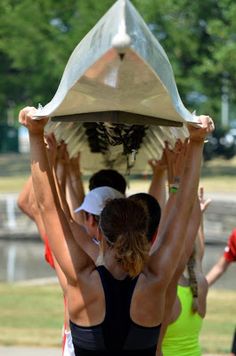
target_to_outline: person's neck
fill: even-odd
[[[127,274],[122,267],[117,261],[115,257],[115,253],[114,250],[110,249],[108,249],[105,254],[103,260],[103,264],[109,271],[113,276],[115,278],[119,280],[122,280],[126,278]]]

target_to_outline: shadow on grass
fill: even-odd
[[[12,154],[0,154],[0,177],[14,177],[28,175],[30,172],[30,159],[28,154],[10,153]]]

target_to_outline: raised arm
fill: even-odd
[[[161,226],[161,230],[152,251],[149,261],[149,271],[157,275],[158,282],[162,282],[164,288],[167,288],[174,274],[179,262],[181,255],[182,247],[185,242],[187,224],[190,218],[197,194],[203,147],[205,138],[207,134],[213,131],[214,127],[212,119],[207,116],[200,116],[199,118],[200,128],[189,127],[190,135],[184,172],[177,192],[171,193],[167,204],[169,209],[168,216],[166,217],[167,221]]]
[[[99,253],[99,249],[98,247],[87,234],[81,234],[81,226],[79,225],[83,223],[83,220],[81,218],[77,220],[75,216],[81,215],[77,213],[74,213],[74,209],[81,205],[83,203],[80,200],[83,196],[83,192],[80,190],[81,195],[79,199],[77,196],[72,199],[69,198],[67,194],[69,188],[71,188],[70,193],[72,195],[76,195],[76,191],[72,185],[72,184],[68,187],[70,172],[70,163],[69,156],[67,152],[67,148],[64,143],[56,144],[56,142],[50,134],[50,137],[47,136],[46,140],[48,144],[47,147],[47,152],[50,162],[56,161],[51,165],[53,168],[53,172],[54,180],[56,184],[57,192],[59,198],[60,204],[68,223],[71,231],[76,242],[86,253],[95,263],[97,259]],[[73,168],[75,171],[79,168],[78,163],[74,163]],[[73,173],[76,175],[79,173],[75,172]],[[50,157],[55,157],[54,160]]]
[[[217,262],[207,274],[206,277],[207,281],[209,285],[210,286],[214,284],[226,271],[228,268],[230,264],[230,262],[225,259],[224,256],[221,256]]]
[[[43,135],[47,119],[38,120],[34,120],[33,116],[35,112],[34,108],[28,107],[20,111],[19,117],[19,121],[28,128],[30,141],[31,153],[31,167],[34,189],[36,197],[52,250],[58,262],[66,276],[67,280],[73,283],[77,282],[79,277],[78,273],[85,268],[89,268],[92,270],[94,267],[91,260],[74,241],[72,233],[59,201],[46,153]],[[86,234],[85,230],[81,226],[80,231],[80,235]]]
[[[162,160],[164,159],[166,166],[166,174],[169,197],[172,193],[176,193],[178,189],[180,180],[183,175],[185,164],[187,145],[187,140],[183,143],[178,139],[173,149],[170,148],[168,142],[165,142],[165,147]],[[172,207],[172,206],[168,200],[167,202],[162,208],[161,220],[159,225],[159,229],[161,232],[163,225],[167,222],[167,218]]]
[[[71,209],[71,214],[73,218],[76,222],[81,223],[81,221],[78,216],[81,216],[73,211],[81,205],[84,199],[84,189],[83,185],[81,172],[80,167],[80,153],[75,157],[69,158],[69,155],[68,158],[68,162],[67,166],[68,168],[68,172],[66,182],[66,197],[68,202]]]
[[[162,212],[166,203],[166,171],[167,167],[165,159],[165,153],[163,150],[163,154],[162,157],[159,161],[155,160],[151,160],[148,162],[153,171],[152,180],[149,189],[149,194],[153,196],[158,202],[161,208]]]
[[[201,213],[201,222],[199,227],[198,234],[196,242],[196,258],[201,265],[203,257],[204,256],[205,244],[204,222],[204,214],[211,202],[211,198],[205,199],[204,194],[204,188],[202,187],[200,187],[199,192],[199,198]]]
[[[28,217],[34,221],[37,227],[40,236],[43,241],[45,241],[45,230],[44,226],[35,197],[34,191],[33,187],[32,176],[30,176],[24,186],[18,198],[17,203],[19,207]]]
[[[33,192],[33,188],[32,177],[30,176],[27,180],[22,189],[18,197],[17,202],[18,207],[20,208],[23,213],[27,215],[30,219],[34,220],[34,218],[31,205],[30,202],[30,196]]]

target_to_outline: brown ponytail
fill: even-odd
[[[190,287],[192,292],[193,297],[192,308],[193,313],[195,313],[197,312],[199,308],[198,301],[198,285],[195,270],[195,263],[196,265],[195,257],[195,253],[194,251],[192,255],[191,255],[187,264],[187,268],[188,270]]]
[[[148,241],[146,236],[148,219],[147,213],[145,207],[140,203],[132,201],[128,199],[114,199],[107,204],[103,210],[100,217],[100,226],[107,242],[115,251],[115,255],[118,262],[127,273],[132,277],[137,276],[142,270],[148,258],[149,246]]]

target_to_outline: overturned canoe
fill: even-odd
[[[160,131],[149,128],[153,126],[169,126],[184,127],[186,122],[195,122],[195,117],[184,106],[181,100],[176,86],[172,69],[166,53],[129,0],[118,0],[78,45],[73,52],[68,62],[57,91],[51,102],[39,109],[37,114],[38,118],[45,116],[51,117],[53,122],[60,122],[56,126],[58,134],[67,141],[66,133],[70,126],[67,122],[76,123],[85,134],[81,133],[79,142],[74,136],[74,144],[70,151],[78,151],[79,143],[89,141],[87,133],[92,131],[93,123],[104,123],[97,128],[95,124],[94,138],[98,139],[96,132],[100,132],[101,142],[108,135],[108,144],[102,149],[103,144],[97,145],[97,149],[93,149],[90,144],[90,152],[97,153],[104,155],[109,151],[109,157],[114,147],[109,140],[109,131],[117,132],[116,127],[121,126],[120,131],[127,132],[129,126],[135,126],[135,130],[140,133],[140,129],[136,126],[144,126],[143,137],[134,145],[130,144],[127,152],[127,147],[123,147],[123,154],[130,154],[135,151],[139,152],[145,146],[148,153],[148,158],[156,158],[150,156],[150,152],[162,151],[161,142],[172,135],[164,129],[160,140]],[[148,134],[150,130],[155,132],[152,138],[152,146],[158,147],[150,149]],[[186,136],[186,130],[182,133],[180,127],[178,136]],[[64,129],[63,136],[60,130]],[[123,142],[119,142],[119,144],[124,146]],[[94,168],[100,168],[96,164]],[[112,158],[112,162],[117,161]]]
[[[38,116],[48,116],[53,117],[60,116],[62,121],[64,116],[75,115],[79,121],[79,114],[105,112],[124,112],[168,120],[175,122],[192,121],[194,119],[190,112],[184,107],[177,90],[171,65],[165,52],[129,0],[118,0],[78,45],[73,52],[69,60],[54,98],[38,112]],[[80,121],[89,121],[88,116],[83,115]],[[129,115],[126,115],[125,123],[129,123]],[[136,121],[143,123],[142,117]],[[95,121],[93,115],[91,121]]]

